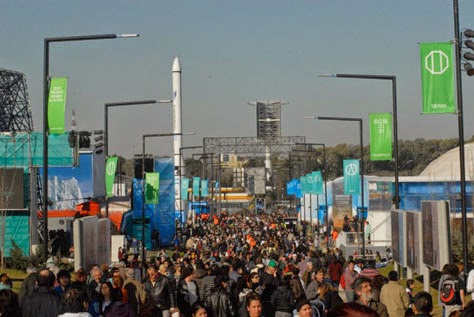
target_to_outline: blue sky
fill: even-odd
[[[397,75],[400,139],[457,137],[457,120],[455,115],[421,116],[421,92],[418,43],[453,40],[452,0],[334,0],[186,1],[147,1],[103,0],[99,1],[5,0],[0,2],[1,38],[0,67],[24,72],[27,77],[35,130],[42,130],[42,97],[43,41],[44,37],[109,33],[140,33],[140,38],[131,39],[51,44],[50,71],[52,76],[68,76],[69,80],[66,122],[69,127],[72,108],[75,112],[79,129],[103,129],[103,109],[106,102],[146,99],[171,99],[171,68],[174,55],[180,58],[183,71],[183,132],[196,132],[194,136],[183,136],[183,146],[201,145],[203,137],[234,136],[254,136],[256,132],[255,109],[247,103],[258,100],[279,100],[287,102],[282,111],[282,134],[289,136],[303,135],[310,142],[358,144],[357,127],[353,124],[304,120],[304,116],[316,115],[362,117],[366,121],[364,141],[368,143],[368,114],[372,112],[390,112],[392,108],[390,82],[319,78],[320,73],[358,73]],[[156,105],[111,109],[109,114],[110,152],[129,157],[141,151],[141,135],[149,133],[171,132],[171,105]],[[473,87],[474,79],[463,76],[466,139],[474,134]],[[461,28],[474,28],[474,0],[459,0]],[[147,142],[147,151],[157,155],[172,154],[172,140],[159,138]]]

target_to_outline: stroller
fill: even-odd
[[[315,299],[310,301],[312,313],[312,317],[324,317],[325,315],[325,303],[317,299]]]

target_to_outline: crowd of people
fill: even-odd
[[[28,277],[24,280],[18,295],[11,291],[11,280],[0,278],[0,316],[48,317],[53,316],[71,317],[76,316],[117,316],[214,317],[241,316],[245,317],[381,316],[429,316],[433,308],[432,296],[424,291],[413,294],[413,280],[407,280],[407,287],[401,286],[397,271],[391,271],[386,278],[380,275],[373,261],[363,261],[344,254],[338,248],[319,245],[311,235],[306,235],[302,228],[287,228],[281,215],[247,215],[243,213],[224,214],[209,221],[193,223],[193,234],[188,236],[172,250],[162,250],[149,262],[129,261],[110,266],[106,264],[95,266],[87,273],[83,268],[74,273],[74,279],[66,270],[30,269]],[[461,306],[445,305],[446,317],[454,312],[470,306],[462,301]],[[443,276],[460,274],[448,265]]]

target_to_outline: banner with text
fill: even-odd
[[[371,161],[377,161],[392,160],[392,117],[390,113],[371,113],[369,117],[370,123],[370,157]]]
[[[182,178],[181,183],[181,199],[184,200],[188,200],[188,191],[190,179],[188,178]]]
[[[193,196],[200,196],[200,177],[193,177]]]
[[[107,160],[105,170],[105,174],[106,194],[106,198],[113,196],[113,187],[115,179],[116,169],[117,167],[118,157],[108,157]]]
[[[145,175],[145,185],[146,183],[145,192],[145,198],[146,196],[145,203],[148,204],[158,204],[159,198],[159,184],[160,180],[159,173],[155,173],[147,172]]]
[[[355,159],[343,159],[344,182],[344,195],[355,195],[360,194],[360,165],[359,160]]]
[[[321,171],[313,171],[312,174],[313,183],[312,184],[312,193],[315,194],[323,194],[323,181]]]
[[[451,43],[421,43],[420,48],[422,83],[423,114],[456,113],[455,96],[454,71],[455,65],[453,61],[453,49]]]
[[[65,131],[65,108],[66,104],[67,84],[67,78],[52,78],[50,82],[49,92],[48,99],[48,126],[50,134],[63,134]]]
[[[207,179],[203,179],[202,181],[201,179],[201,197],[207,197],[208,195],[208,181]]]

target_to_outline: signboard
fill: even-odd
[[[0,168],[0,210],[18,210],[25,209],[25,201],[24,178],[24,173],[23,168]]]
[[[422,225],[423,253],[423,262],[428,266],[441,271],[444,265],[450,262],[451,254],[450,244],[451,240],[449,221],[449,201],[421,201]]]
[[[423,257],[422,249],[423,247],[422,231],[421,220],[421,212],[417,211],[406,211],[406,230],[407,252],[407,259],[406,263],[408,267],[412,269],[416,272],[421,273],[421,265]]]
[[[406,267],[406,241],[405,234],[406,230],[405,225],[406,224],[405,217],[405,213],[398,210],[391,210],[391,218],[392,240],[392,249],[393,259],[401,265]]]

